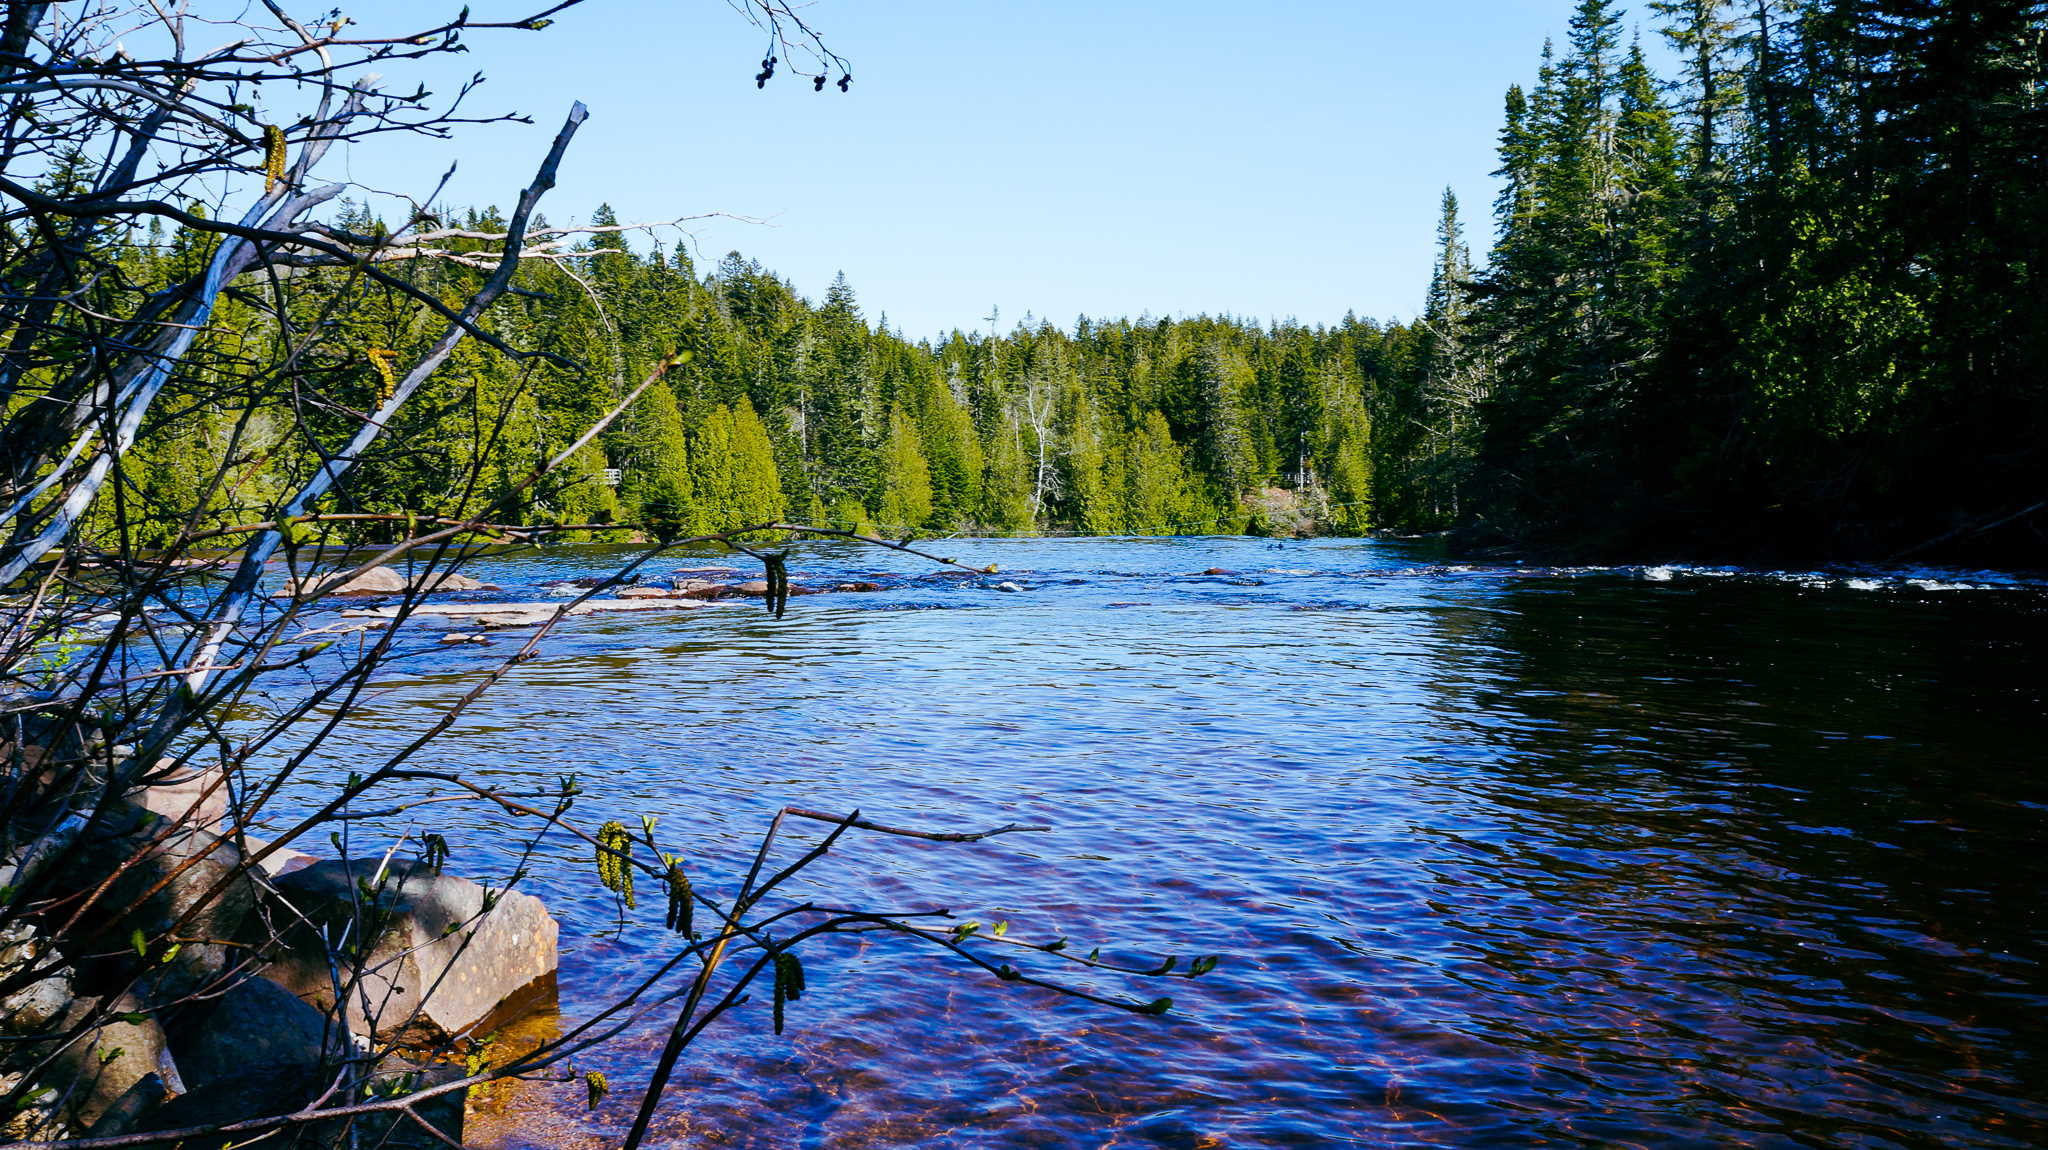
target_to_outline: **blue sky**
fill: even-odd
[[[754,88],[764,38],[721,0],[591,0],[542,33],[475,33],[439,86],[477,69],[489,76],[471,108],[530,112],[535,125],[474,127],[451,142],[357,144],[343,160],[361,182],[423,194],[451,158],[461,161],[448,201],[510,204],[573,99],[593,112],[545,209],[553,219],[581,218],[607,200],[625,220],[657,220],[715,210],[768,220],[766,227],[716,220],[690,225],[702,260],[738,248],[817,297],[843,269],[868,314],[915,338],[978,325],[998,306],[1005,330],[1029,313],[1069,326],[1077,316],[1215,313],[1333,323],[1348,311],[1383,319],[1411,316],[1423,297],[1441,189],[1451,185],[1463,200],[1476,250],[1488,239],[1494,144],[1505,86],[1531,76],[1543,38],[1563,36],[1568,0],[1309,0],[1287,5],[1171,0],[818,0],[803,13],[855,70],[851,93],[818,92],[792,75]],[[366,29],[440,9],[380,0],[348,9]],[[477,18],[516,14],[498,0],[473,0]],[[412,74],[392,67],[393,87],[410,87]]]

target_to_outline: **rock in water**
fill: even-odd
[[[278,878],[278,892],[306,921],[284,932],[288,954],[264,973],[323,1011],[336,1003],[327,938],[372,939],[356,963],[332,956],[345,967],[358,966],[364,971],[346,1005],[346,1020],[353,1031],[408,1046],[427,1047],[462,1034],[481,1034],[554,996],[559,926],[536,897],[501,890],[487,912],[481,885],[416,863],[392,862],[380,875],[377,861],[327,860]]]
[[[424,574],[411,580],[397,570],[387,566],[378,566],[326,591],[326,595],[398,595],[413,589],[423,589],[431,593],[439,593],[482,590],[489,586],[480,581],[457,572],[439,571],[430,576]],[[300,595],[332,578],[334,573],[329,572],[296,579],[288,579],[284,587],[272,595],[277,598],[290,598]]]
[[[1024,588],[1018,584],[1009,581],[1005,581],[998,584],[996,589],[1002,592],[1011,593],[1024,592]]]

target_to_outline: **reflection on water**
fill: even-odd
[[[950,828],[1047,821],[1056,833],[961,846],[862,841],[808,876],[836,902],[943,906],[1029,934],[1107,942],[1119,953],[1220,953],[1225,961],[1163,1020],[1112,1015],[933,965],[897,942],[820,948],[783,1038],[751,1007],[692,1050],[661,1133],[674,1146],[2035,1145],[2048,1141],[2047,776],[2042,767],[2048,587],[1979,572],[1787,575],[1679,569],[1523,570],[1438,565],[1393,543],[1101,539],[957,544],[963,560],[1002,564],[999,579],[926,579],[890,558],[825,546],[800,549],[796,579],[881,578],[883,593],[800,598],[785,620],[722,604],[681,618],[578,618],[430,753],[480,777],[584,777],[588,817],[656,815],[712,879],[733,880],[770,812],[788,803]],[[563,1010],[572,1017],[662,956],[654,933],[614,933],[584,863],[565,847],[535,887],[564,918]],[[607,1057],[615,1096],[592,1115],[569,1088],[529,1087],[489,1127],[504,1146],[615,1145],[661,1035],[650,1030]],[[511,644],[431,650],[380,685],[357,745],[367,759],[454,699]],[[604,553],[565,550],[487,570],[516,597],[538,597],[547,581],[603,569]],[[487,869],[502,831],[479,818],[448,833],[469,872]]]

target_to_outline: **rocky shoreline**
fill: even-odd
[[[20,856],[0,863],[0,884],[9,893],[33,888],[51,909],[8,928],[0,948],[0,1092],[28,1082],[30,1103],[5,1119],[7,1141],[165,1134],[133,1145],[200,1150],[248,1141],[258,1132],[193,1134],[353,1099],[412,1100],[397,1107],[301,1125],[321,1145],[351,1124],[364,1145],[427,1147],[462,1141],[466,1044],[554,1000],[559,926],[538,899],[445,873],[424,859],[317,859],[245,836],[226,819],[224,779],[205,771],[159,770],[164,780],[62,816]],[[0,756],[30,771],[55,769],[39,748],[0,745]]]

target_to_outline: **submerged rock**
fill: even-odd
[[[479,1034],[554,997],[559,926],[538,899],[518,892],[496,891],[487,911],[484,888],[471,880],[440,873],[421,863],[391,862],[380,875],[377,861],[329,859],[277,879],[279,894],[306,920],[283,932],[287,954],[266,972],[284,987],[322,1010],[333,1010],[337,998],[330,960],[363,969],[344,1010],[349,1027],[357,1033],[409,1046],[430,1047],[457,1035]],[[329,939],[368,939],[367,945],[350,944],[354,963],[330,952]]]
[[[446,617],[490,625],[523,625],[544,622],[560,612],[570,617],[612,612],[689,610],[701,607],[703,603],[682,599],[614,599],[591,599],[565,609],[562,603],[537,602],[438,604],[421,604],[412,609],[413,615]],[[342,611],[346,618],[396,618],[401,611],[397,606],[381,606]]]

